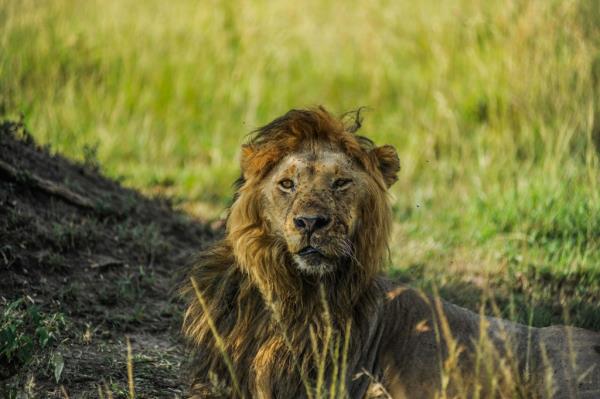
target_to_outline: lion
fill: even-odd
[[[402,398],[527,396],[560,398],[577,397],[600,397],[600,334],[576,328],[559,327],[533,328],[496,318],[483,316],[389,280],[385,275],[392,218],[388,189],[396,182],[401,163],[395,149],[390,145],[376,146],[371,140],[356,133],[361,124],[360,111],[338,118],[320,108],[292,110],[257,130],[241,150],[241,173],[227,219],[225,237],[200,253],[181,292],[188,304],[182,330],[194,351],[190,390],[192,398],[240,397],[251,398],[389,397]]]

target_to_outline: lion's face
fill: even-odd
[[[357,209],[368,189],[365,181],[368,177],[351,158],[342,152],[327,148],[314,148],[296,152],[285,157],[265,179],[262,188],[265,201],[264,214],[271,227],[271,231],[285,242],[297,268],[303,273],[322,275],[333,271],[344,259],[352,256],[353,250],[352,237],[355,233],[357,221]]]
[[[227,223],[227,238],[240,268],[252,278],[264,295],[282,298],[296,295],[302,288],[298,275],[327,276],[349,278],[357,284],[365,284],[378,273],[383,266],[391,224],[391,211],[386,190],[397,180],[399,161],[395,148],[386,145],[378,147],[370,140],[355,133],[360,125],[360,114],[356,113],[356,127],[348,127],[343,120],[334,117],[322,108],[309,110],[292,110],[256,131],[254,138],[242,146],[241,157],[242,174]]]

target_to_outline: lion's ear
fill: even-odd
[[[241,150],[240,163],[243,176],[247,179],[254,176],[261,176],[268,170],[276,153],[273,151],[263,149],[251,144],[243,144]]]
[[[253,147],[251,145],[247,144],[243,144],[241,147],[240,164],[242,171],[244,171],[248,165],[251,159],[253,154],[255,151]]]
[[[243,175],[247,178],[254,173],[256,158],[257,151],[255,147],[249,144],[244,144],[241,148],[240,164]]]
[[[388,188],[392,186],[398,179],[397,174],[400,169],[400,162],[399,157],[396,150],[393,146],[389,145],[385,145],[380,147],[377,147],[372,150],[378,161],[378,165],[381,172],[383,176],[385,182]]]

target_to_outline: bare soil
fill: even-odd
[[[132,346],[136,397],[142,398],[181,397],[184,393],[182,366],[184,355],[179,333],[182,310],[176,291],[184,268],[195,253],[219,234],[205,224],[175,210],[167,199],[148,198],[101,175],[96,162],[76,163],[37,145],[19,123],[5,122],[0,125],[0,310],[19,298],[38,307],[46,314],[61,313],[67,322],[55,343],[35,353],[34,360],[25,364],[0,359],[0,397],[47,397],[96,398],[109,389],[114,397],[125,397],[127,393],[127,336]],[[64,368],[57,383],[50,360],[58,352],[64,360]]]

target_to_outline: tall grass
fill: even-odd
[[[151,192],[165,192],[185,197],[190,209],[220,209],[232,193],[231,184],[238,172],[238,149],[247,132],[292,108],[321,103],[338,113],[363,105],[369,108],[363,130],[378,142],[398,146],[403,167],[400,180],[393,189],[397,229],[392,260],[400,270],[425,264],[442,285],[459,270],[513,277],[533,267],[560,276],[576,273],[600,273],[600,178],[598,152],[600,145],[600,12],[594,0],[495,0],[338,2],[310,0],[302,2],[231,1],[35,0],[0,0],[0,114],[8,118],[22,115],[36,138],[76,158],[96,145],[98,159],[110,175],[123,177],[126,183]],[[574,322],[600,328],[600,316],[583,316]],[[552,317],[542,316],[536,323],[547,324]]]

